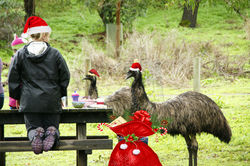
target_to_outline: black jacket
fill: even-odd
[[[28,45],[27,45],[22,49],[18,51],[11,65],[8,77],[9,89],[9,96],[17,100],[20,100],[20,106],[19,111],[22,112],[49,113],[54,113],[61,112],[62,108],[61,103],[61,97],[67,96],[67,89],[69,82],[70,78],[70,74],[66,63],[59,51],[47,44],[47,48],[42,54],[36,55],[29,53],[27,49]]]

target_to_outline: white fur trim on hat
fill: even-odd
[[[140,71],[140,69],[138,68],[131,68],[130,66],[130,70],[133,71]]]
[[[140,154],[140,150],[138,149],[134,149],[133,152],[134,155],[136,155]]]
[[[23,38],[28,38],[28,34],[26,33],[22,33],[21,36]]]
[[[48,26],[36,26],[38,27],[33,27],[28,29],[27,31],[27,35],[28,33],[29,35],[38,33],[49,32],[50,33],[51,32],[51,28]]]
[[[121,144],[120,147],[120,149],[124,150],[128,148],[128,145],[126,144]]]

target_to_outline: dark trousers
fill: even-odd
[[[24,113],[24,119],[27,131],[27,134],[31,142],[35,135],[35,129],[39,127],[41,127],[46,131],[47,128],[51,126],[53,126],[57,129],[56,134],[58,139],[59,137],[59,128],[60,114],[58,113]]]

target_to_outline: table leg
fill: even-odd
[[[81,124],[76,124],[77,139],[87,139],[86,132],[87,131],[86,128],[86,123],[79,123]],[[77,152],[77,166],[87,166],[87,155],[85,151],[86,150],[80,150],[78,151]]]
[[[5,152],[0,152],[0,166],[5,166]],[[4,125],[0,125],[0,140],[4,140]]]

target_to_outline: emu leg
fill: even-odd
[[[198,143],[196,139],[196,135],[191,135],[191,145],[194,157],[194,166],[197,166],[197,159],[198,147]]]
[[[188,136],[184,136],[187,146],[187,147],[189,154],[189,166],[192,166],[192,154],[191,141],[190,137],[187,135]]]
[[[197,166],[197,153],[198,149],[194,151],[194,166]]]

